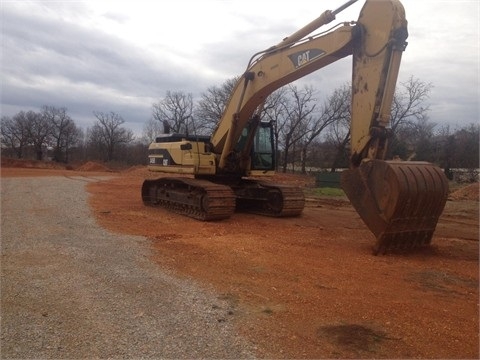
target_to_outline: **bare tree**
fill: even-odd
[[[347,147],[348,147],[350,141],[351,103],[351,84],[344,84],[344,85],[336,89],[329,98],[330,102],[334,104],[330,110],[328,110],[335,114],[335,109],[338,109],[337,120],[331,123],[329,127],[329,131],[327,137],[327,141],[334,150],[334,154],[331,166],[331,172],[335,172],[338,167],[344,166],[348,161],[349,156]],[[338,108],[338,104],[343,104],[343,107]]]
[[[29,136],[27,129],[28,126],[25,112],[21,111],[15,115],[11,118],[6,116],[2,116],[1,121],[0,131],[1,135],[1,143],[8,148],[12,149],[18,158],[22,158],[24,155],[24,148],[28,145],[29,141]]]
[[[80,127],[76,126],[72,119],[64,129],[63,136],[63,148],[64,160],[67,164],[70,160],[70,156],[72,148],[78,145],[82,140],[84,136],[84,132]]]
[[[387,155],[389,157],[397,155],[403,158],[411,158],[416,152],[417,138],[422,135],[418,131],[422,131],[422,127],[429,126],[427,119],[428,117],[429,106],[426,102],[433,84],[424,82],[412,76],[405,82],[400,83],[396,90],[392,105],[390,122],[391,126],[392,134]]]
[[[308,128],[307,124],[312,118],[313,113],[315,109],[314,98],[314,91],[312,87],[307,86],[299,90],[294,84],[287,87],[288,98],[286,96],[282,102],[284,118],[283,123],[279,126],[280,136],[283,147],[283,166],[282,171],[286,172],[289,159],[294,167],[295,161],[295,151],[301,139],[308,133]]]
[[[329,96],[322,106],[319,115],[312,117],[307,124],[307,131],[301,143],[302,147],[301,168],[302,173],[306,173],[306,166],[308,150],[311,143],[329,126],[334,123],[340,124],[350,117],[350,111],[349,92],[346,85],[336,90]]]
[[[158,121],[152,118],[150,118],[144,125],[143,130],[143,134],[142,141],[145,143],[149,144],[155,141],[155,137],[156,138],[158,134],[164,133],[164,126]]]
[[[193,121],[193,99],[192,94],[186,94],[180,91],[174,92],[167,91],[165,98],[152,105],[152,115],[154,119],[159,121],[164,127],[165,133],[172,131],[176,133],[183,133],[196,132]]]
[[[479,165],[479,149],[480,127],[479,123],[473,124],[473,123],[463,127],[455,132],[455,163],[457,167],[473,169],[472,168],[478,169]]]
[[[455,180],[461,182],[476,182],[479,178],[479,173],[478,169],[480,165],[479,159],[480,129],[480,125],[472,123],[452,132],[449,125],[442,126],[437,132],[435,136],[429,141],[433,143],[434,155],[432,160],[439,164],[443,168],[446,175],[450,180]]]
[[[431,122],[426,114],[420,117],[414,122],[413,121],[401,131],[402,138],[397,137],[397,139],[404,139],[404,143],[408,144],[407,147],[408,151],[404,158],[408,160],[413,159],[423,161],[434,161],[434,147],[435,145],[433,140],[434,134],[435,123]]]
[[[444,170],[445,174],[449,180],[453,180],[453,175],[452,168],[454,163],[455,153],[455,136],[451,132],[450,125],[443,125],[437,132],[437,138],[438,138],[436,150],[437,154],[436,155],[435,162],[441,166]]]
[[[91,145],[95,146],[100,150],[104,152],[106,162],[114,159],[116,149],[121,144],[129,144],[134,138],[132,131],[121,126],[125,123],[125,120],[118,114],[114,112],[107,113],[99,112],[94,112],[97,121],[89,131],[89,141]]]
[[[52,124],[48,120],[48,119],[41,114],[33,111],[29,111],[24,115],[26,116],[27,130],[29,142],[33,147],[38,161],[43,159],[44,149],[50,144],[52,128]]]
[[[59,108],[52,106],[44,106],[42,109],[42,116],[51,124],[51,130],[52,144],[54,148],[54,160],[64,162],[68,162],[69,153],[70,147],[74,145],[80,139],[80,129],[78,129],[71,117],[67,114],[67,110],[65,107]]]
[[[392,105],[390,123],[392,131],[395,134],[415,124],[419,120],[425,117],[429,110],[429,106],[425,103],[433,86],[431,83],[426,83],[412,76],[406,82],[402,82],[396,90]]]
[[[203,93],[202,92],[201,97],[195,109],[195,125],[198,133],[207,134],[211,134],[214,130],[217,124],[221,118],[235,86],[238,81],[238,76],[227,80],[219,86],[213,86],[209,88]]]

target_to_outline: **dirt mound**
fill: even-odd
[[[67,169],[67,166],[54,162],[50,161],[28,160],[29,159],[17,159],[2,157],[1,160],[1,167],[10,168],[27,168],[50,169],[60,169],[64,170]]]
[[[112,170],[105,165],[103,164],[91,161],[88,161],[80,166],[75,170],[80,171],[100,171],[111,172]]]
[[[479,201],[479,183],[477,182],[461,188],[450,194],[449,198],[455,200],[474,200]]]

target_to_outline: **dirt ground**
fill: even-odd
[[[159,175],[150,173],[143,167],[135,167],[121,172],[109,172],[110,180],[88,184],[91,205],[98,222],[111,231],[145,236],[151,240],[153,262],[216,290],[232,304],[227,321],[234,321],[242,333],[258,346],[259,356],[273,358],[479,358],[479,246],[479,217],[478,184],[453,192],[450,196],[430,247],[408,254],[391,254],[375,257],[371,252],[375,239],[345,198],[308,198],[306,207],[301,217],[281,219],[238,213],[229,219],[218,222],[201,222],[159,209],[144,206],[140,197],[142,180]],[[74,174],[88,177],[98,174],[89,170],[35,169],[8,168],[2,163],[1,176],[70,176]],[[294,176],[280,176],[277,180],[302,186],[311,186],[311,179]]]

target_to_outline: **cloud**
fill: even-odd
[[[95,119],[91,111],[115,111],[127,120],[127,126],[140,134],[144,123],[151,115],[151,105],[165,95],[166,91],[182,91],[198,96],[210,86],[219,85],[229,78],[242,74],[250,57],[256,52],[275,44],[312,20],[328,8],[333,10],[341,4],[335,0],[321,2],[299,1],[295,7],[285,9],[281,4],[248,0],[152,2],[139,0],[139,2],[7,2],[2,4],[1,25],[3,47],[1,63],[2,73],[2,114],[11,115],[24,109],[40,109],[42,105],[67,106],[70,115],[84,127],[92,125]],[[400,72],[400,80],[405,82],[411,75],[433,85],[430,100],[431,120],[438,123],[457,122],[478,120],[479,1],[422,1],[404,0],[410,32],[409,44],[404,54]],[[349,81],[351,76],[351,56],[304,78],[299,82],[312,84],[325,97],[336,88]],[[362,5],[359,1],[340,14],[337,21],[355,20]]]
[[[434,1],[430,0],[419,2],[405,0],[405,6],[409,23],[409,44],[404,54],[401,69],[401,75],[413,75],[423,81],[433,85],[429,98],[430,110],[429,115],[431,120],[440,125],[460,125],[479,121],[479,58],[480,52],[479,19],[480,3],[476,1]]]
[[[2,71],[4,75],[2,81],[2,104],[10,108],[39,107],[46,105],[64,106],[86,120],[93,110],[106,111],[126,111],[129,115],[121,114],[138,131],[147,119],[152,102],[164,95],[166,89],[181,89],[187,92],[198,92],[204,89],[203,81],[191,82],[195,75],[193,71],[186,70],[167,53],[158,55],[146,49],[139,48],[117,37],[78,25],[66,22],[60,18],[41,16],[35,16],[35,13],[6,8],[2,17],[3,48]]]

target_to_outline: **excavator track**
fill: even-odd
[[[301,188],[261,181],[247,179],[243,179],[241,184],[233,188],[237,197],[237,209],[240,211],[275,217],[291,217],[300,215],[304,209],[305,203],[305,199],[304,194]]]
[[[204,180],[184,178],[173,178],[168,177],[152,180],[145,180],[142,186],[142,199],[145,205],[161,207],[173,212],[200,220],[204,221],[219,220],[229,218],[233,213],[235,209],[235,196],[230,187],[223,185],[217,184]]]
[[[432,164],[424,162],[413,162],[370,160],[363,163],[356,169],[344,171],[342,175],[342,187],[356,210],[367,226],[377,238],[374,254],[383,254],[389,251],[408,251],[430,244],[436,225],[445,205],[448,194],[448,182],[442,170]]]

